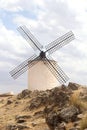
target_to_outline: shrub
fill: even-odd
[[[80,122],[80,126],[81,130],[85,130],[83,129],[87,128],[87,114]]]
[[[81,111],[87,110],[87,104],[84,102],[79,98],[79,94],[78,93],[74,93],[70,98],[70,104],[75,106]]]

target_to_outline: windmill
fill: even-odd
[[[58,38],[52,42],[45,46],[45,52],[43,47],[40,43],[33,35],[28,29],[26,26],[21,26],[17,28],[20,33],[27,41],[34,50],[35,52],[38,51],[38,55],[36,54],[34,54],[29,58],[23,62],[18,66],[11,71],[10,70],[10,75],[15,79],[16,79],[21,75],[28,70],[29,72],[29,89],[32,89],[33,86],[33,89],[38,89],[37,86],[43,87],[39,89],[41,89],[46,89],[51,88],[56,86],[52,86],[52,82],[55,82],[54,85],[57,85],[58,81],[61,84],[63,84],[67,82],[69,78],[68,77],[60,67],[56,61],[54,61],[50,55],[51,54],[56,51],[70,42],[75,38],[73,33],[74,32],[70,31],[64,35]],[[48,83],[47,85],[46,87],[46,83]],[[49,80],[50,78],[50,82]],[[47,72],[48,71],[50,72]]]

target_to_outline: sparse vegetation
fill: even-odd
[[[87,115],[81,120],[80,125],[81,130],[85,130],[83,129],[87,128]]]
[[[75,106],[81,111],[87,110],[87,103],[82,101],[79,96],[79,93],[74,93],[70,98],[70,104]]]

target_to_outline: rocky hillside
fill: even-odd
[[[87,88],[84,86],[79,85],[74,83],[69,83],[69,85],[67,86],[62,85],[62,86],[54,88],[50,90],[42,91],[35,90],[35,91],[24,90],[20,93],[17,95],[13,95],[15,96],[10,95],[6,97],[0,97],[0,130],[87,130]]]

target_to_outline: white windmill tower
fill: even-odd
[[[43,90],[50,89],[57,86],[59,81],[60,84],[66,83],[69,78],[68,77],[59,66],[56,61],[53,60],[49,54],[51,54],[62,47],[63,46],[67,44],[74,39],[74,35],[71,31],[67,33],[61,37],[57,38],[56,40],[45,46],[45,51],[43,51],[43,47],[38,41],[31,33],[26,27],[27,26],[20,26],[18,29],[18,30],[24,38],[28,41],[31,46],[35,51],[38,50],[38,55],[35,54],[31,57],[26,60],[10,72],[11,76],[15,79],[17,78],[26,71],[28,70],[28,86],[29,90],[36,90],[34,89]]]

